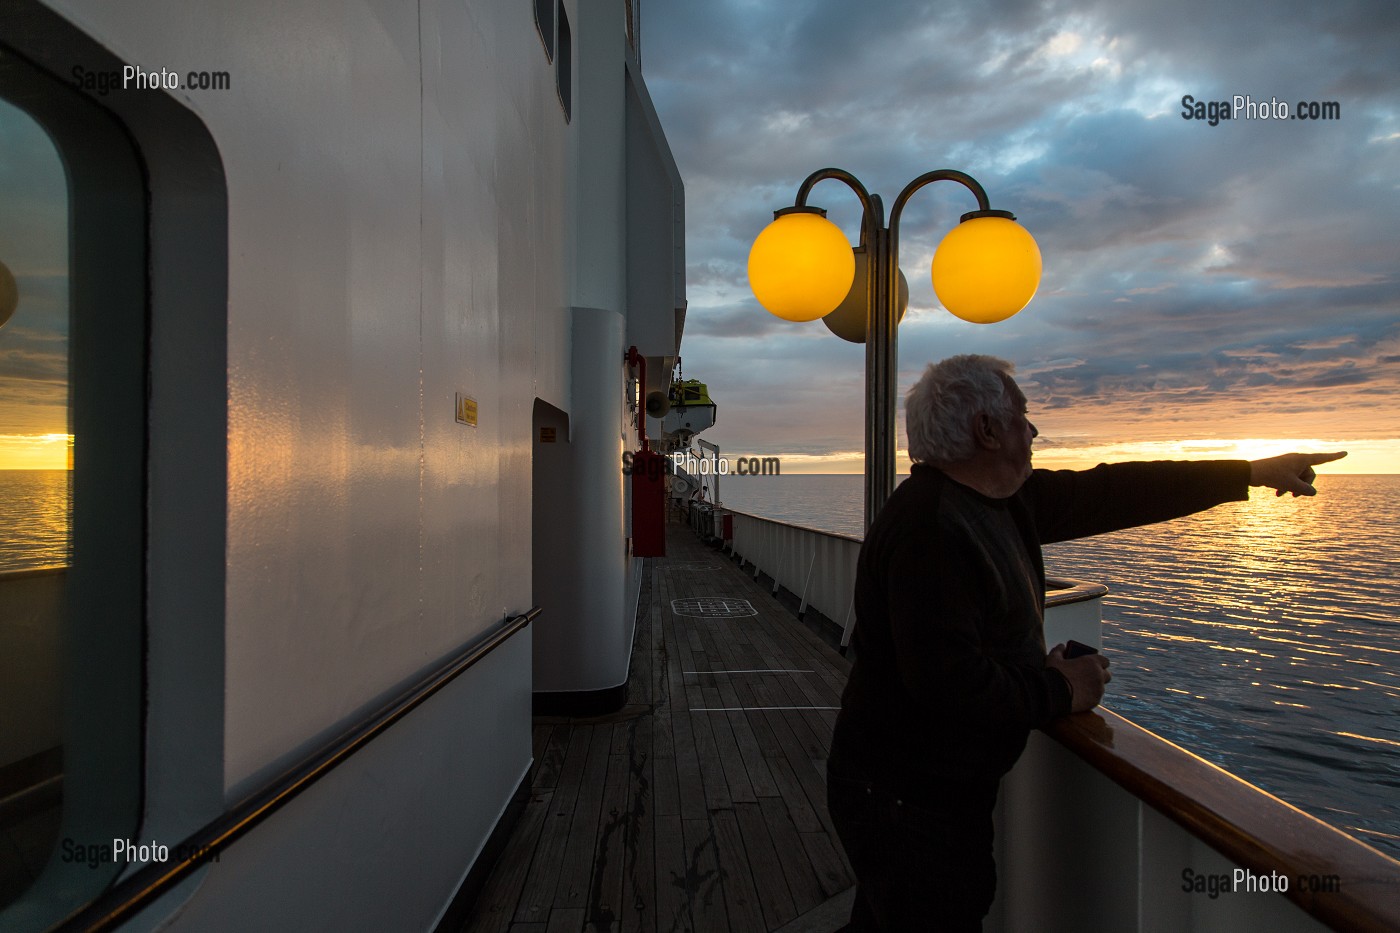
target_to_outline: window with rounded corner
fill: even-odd
[[[43,929],[99,895],[127,865],[113,855],[113,840],[131,838],[140,818],[144,527],[146,322],[145,305],[145,190],[136,154],[124,131],[108,112],[72,85],[32,65],[9,47],[0,31],[0,289],[0,757],[0,929]]]

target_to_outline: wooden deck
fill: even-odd
[[[826,932],[838,928],[853,880],[825,809],[825,759],[848,664],[725,555],[702,545],[685,525],[668,525],[667,557],[648,560],[632,660],[628,704],[618,714],[596,719],[537,718],[533,733],[535,762],[528,805],[463,929],[472,933],[560,933],[564,931]]]

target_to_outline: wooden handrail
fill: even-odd
[[[1286,896],[1318,920],[1338,929],[1392,933],[1400,928],[1400,863],[1341,831],[1104,708],[1060,718],[1045,729],[1046,733],[1125,789],[1240,866],[1258,874],[1280,872],[1291,880]],[[1323,878],[1337,877],[1337,890],[1315,890],[1296,879]]]
[[[784,526],[827,537],[862,544],[863,538],[856,536],[832,532],[801,525],[795,523],[746,512],[723,505],[715,506],[717,511],[728,512],[770,524]]]

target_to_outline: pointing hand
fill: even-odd
[[[1311,484],[1316,477],[1313,466],[1340,459],[1346,456],[1346,451],[1341,452],[1309,454],[1291,453],[1250,462],[1250,474],[1249,485],[1254,486],[1264,486],[1275,489],[1278,497],[1288,492],[1295,496],[1314,496],[1317,491]]]

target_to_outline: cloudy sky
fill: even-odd
[[[938,183],[914,195],[901,223],[901,264],[911,284],[911,309],[900,329],[900,397],[929,361],[962,352],[992,353],[1014,361],[1042,436],[1035,456],[1042,465],[1079,465],[1123,457],[1260,455],[1292,447],[1351,450],[1337,472],[1400,472],[1400,9],[1392,0],[1316,3],[1219,0],[1082,2],[1078,0],[890,0],[783,2],[654,0],[642,6],[643,71],[686,185],[689,310],[682,353],[686,376],[704,380],[719,406],[719,423],[705,435],[728,452],[782,455],[784,471],[859,472],[863,442],[863,347],[834,338],[821,322],[790,324],[765,313],[748,290],[745,259],[753,239],[812,171],[829,165],[849,169],[889,205],[907,182],[930,168],[961,168],[984,184],[994,208],[1012,210],[1038,240],[1046,266],[1038,295],[1020,315],[994,326],[963,323],[938,307],[927,272],[936,243],[974,203],[962,186]],[[1338,102],[1339,120],[1198,120],[1182,118],[1184,95],[1204,101]],[[855,239],[859,217],[854,194],[827,180],[810,197]]]

